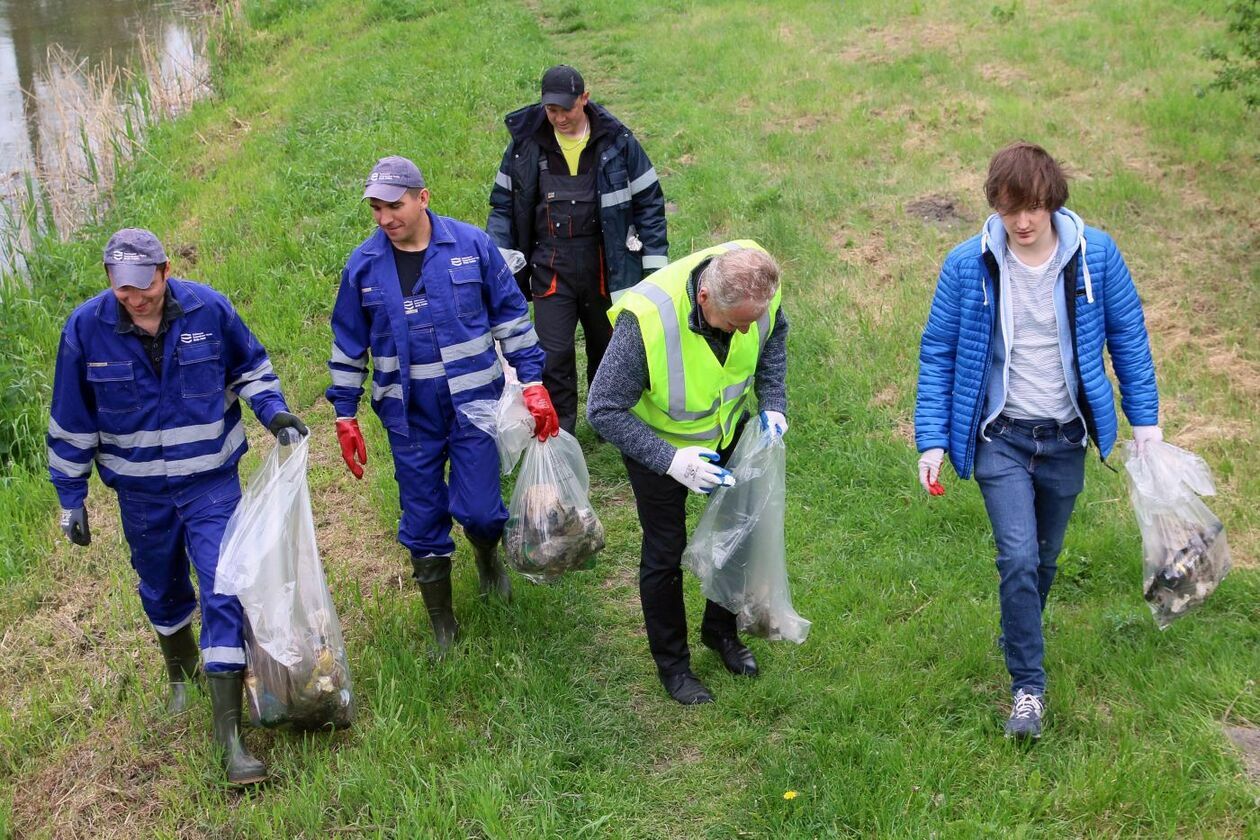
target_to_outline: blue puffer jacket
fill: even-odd
[[[922,341],[915,416],[916,444],[919,451],[944,447],[959,477],[970,478],[981,422],[998,414],[1005,396],[1001,387],[993,387],[991,376],[1001,376],[1005,358],[1000,317],[999,255],[1005,251],[1005,233],[997,216],[990,217],[982,233],[957,246],[944,260]],[[1054,218],[1060,242],[1069,247],[1056,291],[1056,308],[1066,315],[1067,330],[1062,339],[1074,362],[1067,374],[1073,399],[1103,460],[1110,454],[1117,436],[1118,424],[1111,384],[1104,368],[1103,347],[1108,348],[1120,387],[1122,409],[1132,426],[1158,424],[1158,393],[1141,304],[1123,257],[1109,234],[1084,225],[1075,214],[1063,209]],[[1064,239],[1064,231],[1075,231],[1074,241]]]

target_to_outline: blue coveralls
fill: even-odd
[[[528,315],[526,303],[497,249],[481,229],[429,212],[432,234],[421,276],[422,293],[403,296],[389,240],[379,229],[353,252],[344,271],[332,318],[333,341],[328,396],[339,417],[354,417],[362,393],[369,353],[373,363],[372,404],[387,431],[399,486],[401,515],[397,539],[417,558],[434,558],[425,569],[431,581],[449,575],[449,558],[455,548],[450,532],[453,516],[477,542],[490,542],[499,539],[508,515],[501,498],[498,455],[494,442],[457,411],[459,405],[474,400],[499,398],[504,385],[503,371],[494,348],[495,340],[524,383],[541,380],[544,357]],[[444,475],[449,460],[449,489]]]
[[[214,594],[214,581],[224,529],[241,495],[236,463],[247,448],[239,400],[244,398],[264,426],[287,407],[267,354],[223,295],[204,285],[170,277],[168,289],[183,311],[170,325],[164,339],[162,373],[160,379],[136,336],[117,332],[120,305],[109,289],[77,308],[67,321],[59,347],[47,441],[50,476],[64,509],[83,506],[93,462],[105,484],[117,492],[123,525],[144,611],[158,633],[169,636],[190,623],[197,603],[189,575],[190,562],[197,576],[202,608],[201,650],[207,672],[239,670],[244,667],[243,614],[236,597]]]

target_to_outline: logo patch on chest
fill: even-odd
[[[179,337],[181,343],[185,344],[189,344],[208,340],[213,337],[213,333],[209,332],[199,332],[181,333]]]

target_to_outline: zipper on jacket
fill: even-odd
[[[968,439],[966,465],[967,475],[971,475],[974,462],[977,435],[985,400],[987,396],[987,382],[991,371],[992,359],[993,331],[996,325],[995,319],[998,308],[998,284],[992,283],[995,291],[989,308],[990,322],[990,332],[977,401],[973,414],[973,419]],[[992,275],[988,260],[994,259],[990,253],[986,253],[981,259],[986,275],[981,282],[992,282]]]

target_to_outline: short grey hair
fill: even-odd
[[[728,310],[747,301],[768,304],[778,289],[780,278],[780,269],[774,258],[762,250],[751,248],[738,248],[723,253],[714,258],[702,272],[699,281],[699,288],[707,288],[717,306],[723,310]]]

